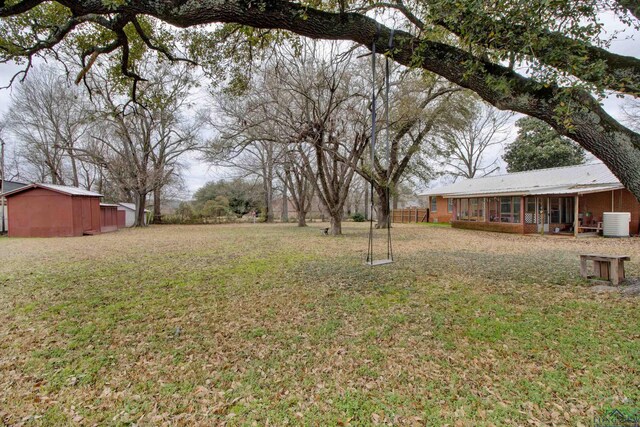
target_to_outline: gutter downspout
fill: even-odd
[[[5,199],[3,195],[4,193],[4,174],[5,176],[4,169],[5,169],[4,164],[4,160],[5,142],[0,140],[0,206],[1,216],[0,220],[1,224],[0,229],[0,234],[4,234],[6,232],[5,225]]]
[[[574,237],[578,238],[579,222],[579,194],[575,194],[577,195],[574,198]]]

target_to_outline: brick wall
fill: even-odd
[[[512,233],[524,233],[524,228],[523,224],[503,223],[480,222],[464,221],[453,221],[451,225],[455,228],[478,230]],[[535,227],[535,224],[532,225]]]
[[[640,204],[630,191],[625,189],[623,190],[618,190],[614,192],[614,212],[630,212],[631,216],[630,233],[633,235],[640,234]]]
[[[448,199],[446,199],[441,196],[436,196],[436,211],[430,211],[429,222],[447,223],[451,222],[453,213],[448,211]],[[429,204],[429,208],[432,206]]]
[[[619,190],[588,194],[584,195],[580,197],[579,210],[580,213],[591,212],[594,223],[602,220],[604,212],[631,212],[630,234],[640,234],[640,204],[630,192],[625,189]]]

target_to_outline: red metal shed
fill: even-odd
[[[73,187],[49,184],[34,183],[5,194],[8,206],[9,230],[9,237],[66,237],[100,233],[101,229],[100,214],[100,202],[101,194]]]
[[[108,204],[100,203],[101,232],[104,233],[118,230],[118,205],[112,204]]]

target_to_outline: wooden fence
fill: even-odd
[[[392,223],[406,223],[429,222],[429,208],[405,208],[403,209],[394,209],[392,212]]]

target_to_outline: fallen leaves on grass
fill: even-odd
[[[604,407],[631,407],[640,403],[640,325],[636,303],[632,299],[591,293],[578,275],[578,254],[586,252],[624,253],[632,257],[626,272],[640,276],[638,241],[628,240],[541,238],[418,226],[394,227],[396,263],[375,269],[361,264],[366,251],[366,227],[350,224],[343,238],[326,238],[315,231],[286,225],[166,226],[83,238],[3,240],[0,256],[0,385],[0,417],[6,424],[271,425],[569,425],[586,424]]]

